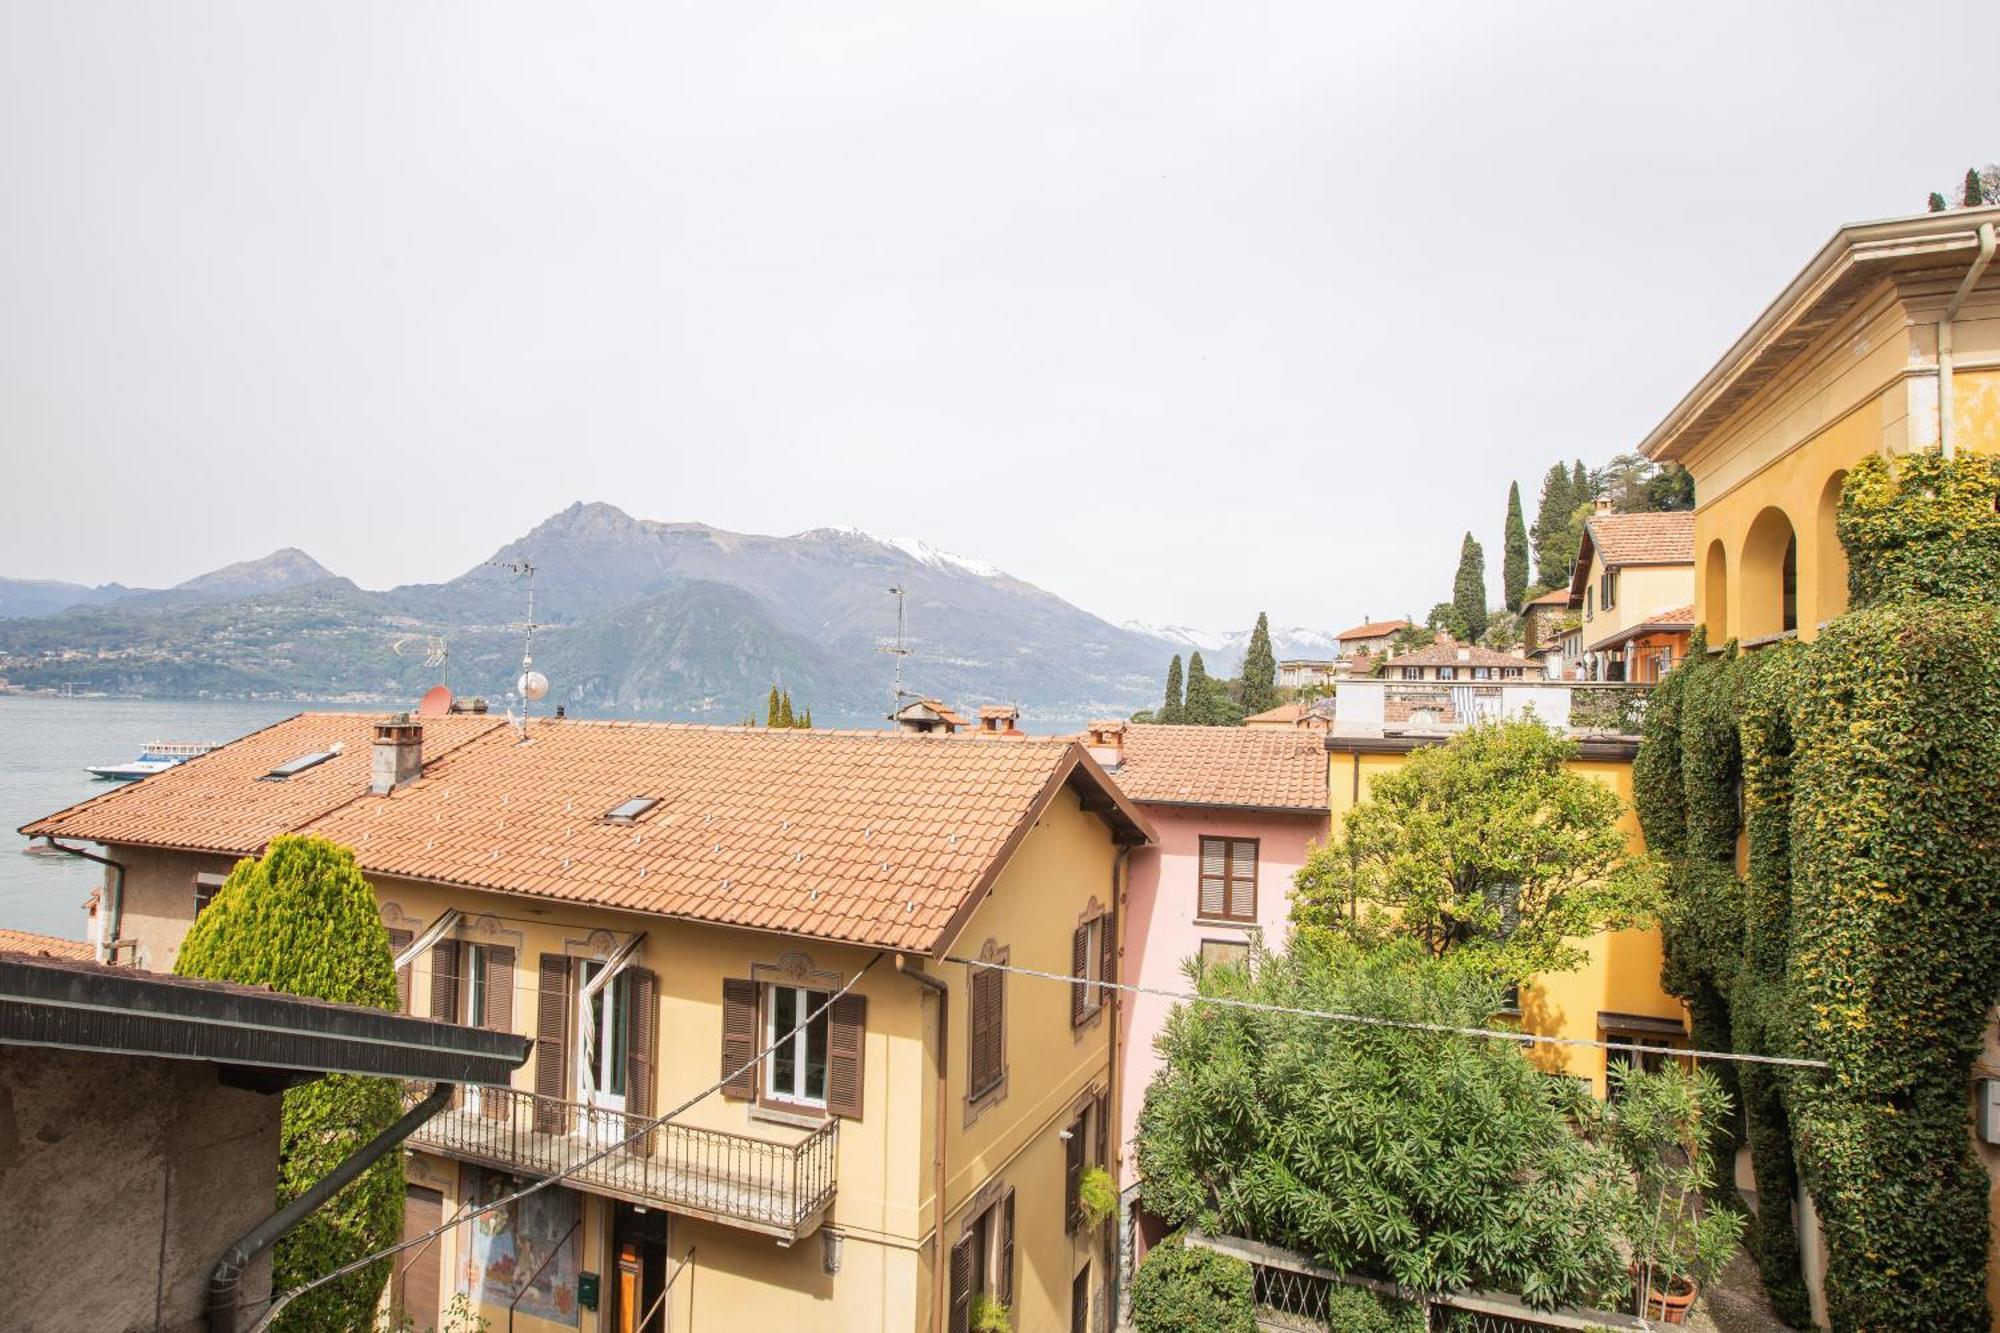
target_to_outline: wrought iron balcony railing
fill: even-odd
[[[659,1125],[638,1133],[649,1118],[539,1096],[519,1089],[464,1088],[452,1106],[421,1127],[409,1141],[416,1148],[533,1177],[568,1172],[581,1188],[771,1235],[788,1244],[810,1235],[825,1217],[835,1193],[838,1134],[837,1118],[801,1134],[795,1142],[780,1142],[678,1124]],[[587,1165],[580,1165],[606,1147],[635,1135],[634,1141]],[[422,1098],[422,1089],[406,1093],[407,1103]]]

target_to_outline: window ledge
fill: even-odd
[[[823,1111],[802,1107],[795,1109],[757,1101],[748,1108],[750,1119],[805,1129],[817,1129],[826,1122],[827,1114]]]
[[[990,1087],[976,1095],[968,1097],[965,1104],[964,1128],[969,1129],[988,1111],[1005,1100],[1009,1084],[1008,1074],[1004,1071],[998,1081]]]
[[[1243,930],[1259,929],[1259,922],[1253,919],[1246,919],[1198,916],[1193,919],[1196,925]]]

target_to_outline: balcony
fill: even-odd
[[[1343,681],[1338,688],[1332,733],[1337,737],[1419,737],[1451,734],[1482,722],[1531,717],[1579,739],[1636,739],[1640,733],[1651,686],[1634,684],[1535,680],[1502,681],[1422,681],[1377,678]]]
[[[811,1235],[828,1213],[835,1191],[839,1120],[832,1119],[786,1143],[677,1124],[655,1126],[625,1146],[584,1167],[579,1164],[637,1131],[649,1119],[541,1097],[518,1089],[464,1088],[452,1105],[419,1129],[408,1142],[420,1149],[534,1178],[568,1172],[581,1189],[770,1235],[786,1246]],[[429,1089],[427,1085],[406,1090],[405,1103],[414,1104]]]

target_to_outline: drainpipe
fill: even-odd
[[[122,929],[125,865],[117,860],[58,842],[51,836],[43,839],[46,849],[89,861],[106,867],[110,872],[104,925],[100,931],[97,962],[115,964],[117,947]]]
[[[209,1284],[207,1318],[209,1333],[236,1333],[240,1279],[251,1261],[448,1105],[456,1089],[454,1084],[439,1082],[423,1100],[283,1208],[274,1213],[229,1247],[213,1269]]]
[[[1123,1089],[1118,1057],[1118,1036],[1123,1004],[1121,990],[1110,990],[1108,994],[1107,1037],[1108,1083],[1105,1107],[1109,1124],[1105,1126],[1104,1141],[1113,1160],[1103,1164],[1107,1170],[1122,1159],[1122,1137]],[[1113,906],[1112,928],[1123,931],[1129,896],[1122,891],[1129,880],[1130,847],[1121,845],[1116,852],[1111,890]],[[1116,1234],[1105,1288],[1107,1309],[1120,1311],[1122,1298],[1122,1265],[1124,1245],[1124,1230],[1121,1224]],[[1113,941],[1115,976],[1106,980],[1124,980],[1122,938]],[[1115,1187],[1122,1170],[1113,1177]]]
[[[933,1313],[930,1327],[938,1333],[946,1327],[948,1296],[946,1284],[949,1261],[944,1241],[946,1215],[948,1102],[947,1079],[948,1073],[949,989],[942,980],[927,973],[910,969],[908,956],[899,954],[894,961],[897,972],[934,993],[937,998],[937,1040],[935,1106],[934,1216]]]
[[[1938,348],[1939,436],[1941,452],[1946,459],[1955,458],[1955,425],[1953,407],[1953,322],[1962,304],[1980,279],[1995,253],[1996,243],[1994,224],[1988,220],[1977,227],[1978,250],[1963,281],[1951,299],[1938,326],[1937,337]]]

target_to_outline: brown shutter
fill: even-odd
[[[512,1027],[515,950],[509,947],[488,946],[484,949],[485,991],[480,1025],[484,1028],[511,1033]],[[480,1098],[480,1109],[485,1119],[510,1120],[514,1103],[503,1088],[496,1088]]]
[[[1116,981],[1115,968],[1117,947],[1114,912],[1107,910],[1101,918],[1100,957],[1100,980],[1106,985],[1100,988],[1098,1002],[1102,1005],[1108,1005],[1114,996],[1109,986]]]
[[[972,1252],[973,1236],[969,1234],[952,1247],[950,1262],[950,1302],[948,1326],[950,1333],[969,1333],[973,1257]]]
[[[648,1118],[654,1113],[658,1033],[658,999],[656,973],[637,966],[626,969],[630,977],[628,1010],[626,1111],[632,1116]],[[629,1144],[626,1150],[633,1156],[648,1157],[652,1150],[653,1133],[648,1131]]]
[[[827,1108],[832,1115],[858,1119],[862,1116],[866,1003],[865,996],[849,994],[836,999],[829,1009]]]
[[[1258,843],[1255,839],[1234,839],[1231,854],[1229,916],[1239,919],[1254,920],[1256,915],[1256,887]]]
[[[1014,1235],[1015,1191],[1009,1188],[1001,1204],[1001,1270],[999,1275],[1000,1297],[1001,1303],[1011,1308],[1015,1300],[1014,1261]]]
[[[749,979],[726,978],[723,982],[722,1044],[721,1058],[723,1083],[721,1091],[725,1098],[740,1100],[754,1099],[757,1087],[757,1068],[749,1063],[756,1053],[757,985]]]
[[[566,1056],[569,1036],[571,960],[565,955],[542,954],[539,969],[535,1084],[536,1102],[533,1128],[542,1133],[567,1133],[570,1113],[563,1100],[567,1089]]]
[[[1228,843],[1226,839],[1203,837],[1200,841],[1200,894],[1198,911],[1201,916],[1219,918],[1228,915]]]
[[[1089,950],[1089,930],[1087,925],[1078,927],[1072,934],[1072,976],[1080,978],[1088,976]],[[1073,1026],[1081,1024],[1090,1009],[1089,999],[1090,985],[1085,981],[1072,981],[1071,990],[1071,1017]]]
[[[1066,1233],[1074,1234],[1080,1223],[1080,1182],[1084,1167],[1085,1125],[1080,1117],[1068,1127],[1068,1136],[1065,1142],[1065,1205],[1064,1212]]]
[[[1096,1164],[1108,1171],[1111,1165],[1110,1140],[1109,1094],[1108,1090],[1096,1098],[1094,1109]]]
[[[441,940],[431,948],[431,967],[432,975],[430,1009],[433,1020],[454,1023],[459,1022],[458,983],[460,947],[457,941]]]
[[[971,980],[969,1063],[968,1067],[969,1095],[975,1097],[989,1090],[998,1083],[1004,1068],[1004,973],[993,967],[974,974]]]
[[[407,1013],[410,1009],[412,965],[405,964],[396,969],[400,1011]],[[392,958],[398,955],[412,943],[414,936],[412,932],[405,930],[388,930],[388,937]]]

